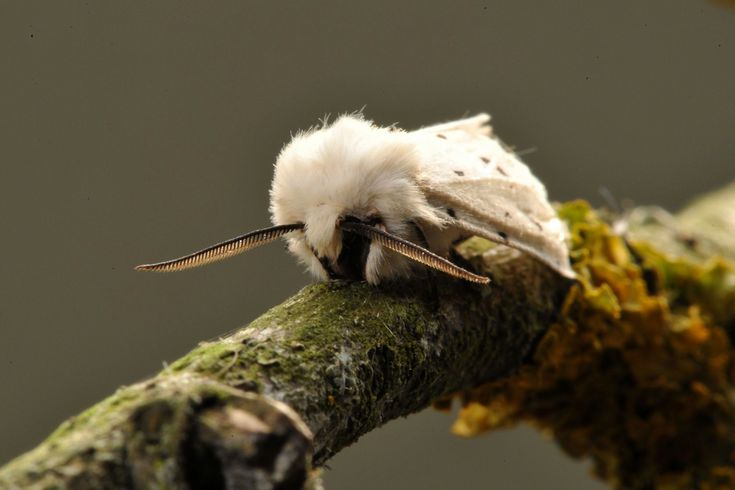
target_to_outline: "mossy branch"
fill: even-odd
[[[244,455],[239,466],[235,457],[224,458],[221,443],[230,439],[216,427],[231,429],[233,424],[211,424],[211,417],[233,417],[230,411],[247,402],[274,416],[284,411],[271,402],[282,401],[300,415],[313,435],[313,463],[316,467],[363,434],[392,419],[423,409],[441,396],[515,371],[552,319],[568,285],[543,266],[512,251],[487,260],[486,272],[494,278],[491,289],[441,277],[392,288],[377,288],[361,283],[330,282],[310,286],[235,333],[216,341],[204,343],[148,381],[119,389],[113,396],[66,422],[38,447],[0,469],[0,487],[24,487],[32,483],[73,488],[132,487],[218,488],[211,482],[229,481],[258,469]],[[300,442],[309,435],[287,414],[276,417],[283,425],[275,428],[256,416],[238,432],[240,438],[284,440],[302,449],[297,458],[289,451],[289,462],[302,477],[311,463],[309,450]],[[273,472],[282,465],[270,463],[286,450],[286,444],[261,444],[275,453],[266,458]],[[261,477],[258,488],[282,488],[280,476]],[[202,426],[210,436],[208,442],[202,439]],[[276,437],[277,429],[290,437]],[[197,486],[208,478],[210,484]]]
[[[461,393],[463,408],[453,430],[458,434],[469,436],[522,422],[530,423],[550,434],[569,455],[592,458],[595,474],[618,489],[706,490],[735,488],[735,353],[731,347],[735,332],[735,268],[731,261],[735,255],[735,184],[696,202],[675,218],[657,208],[637,208],[627,219],[628,232],[616,233],[583,203],[566,205],[560,210],[572,229],[574,266],[579,280],[565,300],[557,322],[552,324],[530,357],[517,373]]]
[[[461,246],[458,257],[493,279],[489,289],[438,276],[390,288],[335,282],[310,286],[238,331],[217,341],[204,343],[148,381],[122,388],[104,401],[62,424],[49,438],[33,450],[0,468],[0,488],[91,488],[297,488],[315,483],[309,471],[367,432],[392,419],[423,409],[435,401],[493,380],[509,380],[536,360],[536,345],[547,339],[546,331],[557,319],[570,283],[523,254],[474,239]],[[656,227],[656,240],[680,249],[688,261],[702,262],[703,250],[719,250],[731,258],[735,251],[731,235],[714,232],[724,225],[713,220],[735,208],[735,186],[687,210],[673,228],[668,224],[633,223],[634,231],[644,234]],[[712,223],[713,230],[688,228],[700,220]]]

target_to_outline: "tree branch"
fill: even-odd
[[[214,342],[206,342],[150,380],[121,389],[105,401],[65,423],[40,446],[0,469],[0,486],[24,486],[33,483],[79,488],[110,486],[128,487],[140,484],[198,488],[204,474],[223,482],[236,478],[219,455],[219,443],[206,443],[207,449],[196,449],[203,426],[214,440],[226,440],[227,423],[212,424],[212,419],[245,402],[278,412],[273,400],[283,401],[300,415],[313,434],[314,464],[319,465],[361,435],[390,420],[423,409],[439,397],[516,370],[552,318],[568,284],[536,262],[514,252],[498,250],[497,258],[486,261],[484,269],[494,280],[489,289],[439,277],[390,289],[372,287],[366,284],[334,282],[310,286],[230,336]],[[292,417],[279,418],[291,422],[290,436],[300,448],[306,433]],[[309,465],[309,453],[302,451],[299,461],[289,460],[304,468]],[[256,488],[279,488],[276,476]],[[260,433],[273,434],[275,430],[267,423]],[[192,469],[192,457],[201,468]],[[240,436],[248,437],[250,426]]]
[[[365,284],[333,282],[310,286],[238,331],[217,341],[204,343],[151,379],[122,389],[80,415],[65,422],[38,447],[0,468],[0,487],[125,488],[161,487],[192,488],[297,488],[314,483],[309,471],[367,432],[392,419],[421,410],[442,397],[517,372],[556,317],[570,283],[524,255],[474,239],[461,246],[458,257],[493,279],[490,289],[438,276],[392,287],[375,288]],[[636,223],[636,231],[668,234],[664,240],[698,260],[702,258],[684,245],[691,232],[705,245],[733,254],[732,235],[715,232],[723,223],[713,223],[713,230],[689,230],[706,214],[708,224],[735,207],[735,186],[683,212],[679,230],[655,223]]]

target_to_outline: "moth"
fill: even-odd
[[[563,276],[573,278],[566,242],[567,230],[548,201],[546,189],[514,152],[494,136],[487,113],[407,132],[396,127],[380,127],[359,114],[349,114],[315,128],[296,134],[277,157],[270,195],[270,210],[274,226],[239,236],[177,259],[137,266],[138,271],[176,271],[195,267],[227,258],[283,237],[287,240],[289,250],[319,279],[365,280],[372,284],[404,278],[415,272],[417,263],[467,281],[486,285],[490,280],[449,261],[452,244],[471,236],[479,236],[526,253],[541,261]]]

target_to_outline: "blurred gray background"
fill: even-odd
[[[675,209],[697,194],[735,178],[735,13],[703,0],[456,1],[374,2],[3,2],[0,8],[0,201],[0,464],[34,446],[63,420],[122,386],[147,377],[197,344],[244,324],[310,281],[280,246],[267,247],[219,265],[176,275],[135,274],[133,264],[175,256],[269,223],[267,203],[273,159],[292,131],[312,125],[322,116],[361,108],[377,122],[411,128],[482,111],[491,112],[497,133],[517,149],[537,148],[525,158],[557,201],[581,197],[603,204],[598,189],[604,185],[614,196]],[[451,416],[427,411],[371,433],[333,459],[325,478],[328,488],[375,489],[601,489],[589,475],[588,463],[569,460],[551,443],[527,427],[464,441],[449,435]]]

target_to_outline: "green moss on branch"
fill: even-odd
[[[276,402],[286,402],[306,424],[313,435],[313,463],[318,465],[365,433],[394,418],[423,409],[442,396],[515,371],[555,314],[569,283],[531,259],[512,251],[495,249],[491,257],[480,253],[490,245],[486,244],[477,249],[462,249],[463,257],[494,278],[491,287],[476,286],[440,276],[388,288],[376,288],[366,284],[333,282],[310,286],[240,330],[224,338],[202,344],[145,383],[123,388],[106,400],[63,425],[36,449],[0,468],[0,486],[25,485],[42,482],[63,487],[73,482],[81,488],[120,486],[148,480],[148,486],[181,487],[199,480],[187,470],[192,454],[212,456],[198,458],[205,475],[220,474],[222,482],[232,476],[227,470],[225,450],[191,452],[190,435],[195,427],[206,427],[206,434],[214,429],[203,421],[202,386],[230,397],[259,395],[260,402],[278,412]],[[143,451],[131,451],[129,446],[143,437],[133,422],[146,407],[154,407],[152,421],[158,435]],[[309,453],[304,446],[295,468],[301,468]],[[298,424],[293,421],[291,432],[299,435]],[[165,394],[148,386],[169,388]]]

